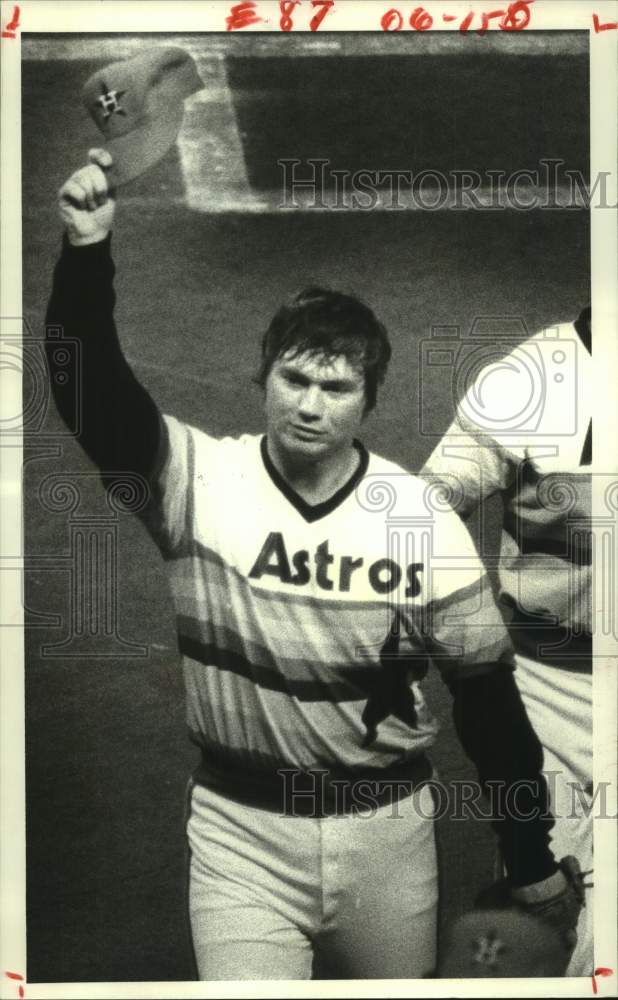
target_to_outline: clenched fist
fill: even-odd
[[[106,237],[112,226],[115,208],[115,200],[111,196],[105,171],[112,165],[112,156],[105,149],[91,149],[88,154],[89,164],[73,173],[66,183],[59,189],[58,198],[60,215],[66,228],[69,241],[72,245],[79,246],[100,242]]]

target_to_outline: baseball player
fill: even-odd
[[[588,873],[592,874],[592,606],[591,475],[592,468],[591,373],[591,307],[587,307],[576,321],[543,330],[511,349],[502,362],[484,367],[459,404],[454,421],[422,471],[432,481],[443,480],[458,498],[457,511],[465,519],[486,499],[498,493],[504,501],[499,572],[502,603],[516,653],[515,678],[531,721],[541,741],[555,819],[551,842],[556,856],[575,855]],[[578,927],[578,942],[567,971],[572,975],[589,975],[593,972],[592,895],[590,883]]]
[[[482,787],[494,791],[493,819],[513,892],[530,910],[562,914],[573,892],[565,865],[557,863],[548,845],[552,822],[540,769],[542,752],[512,679],[512,649],[482,566],[462,520],[449,507],[433,509],[425,482],[364,448],[357,436],[365,416],[372,408],[391,353],[386,333],[369,308],[351,296],[311,287],[277,311],[263,339],[259,379],[264,391],[266,434],[219,439],[160,412],[125,361],[114,325],[113,264],[109,249],[115,201],[108,188],[109,152],[93,149],[87,165],[72,175],[58,193],[65,233],[46,322],[80,340],[83,416],[80,441],[108,484],[138,474],[146,485],[141,515],[168,566],[186,685],[189,732],[201,754],[192,784],[188,836],[191,853],[189,907],[198,972],[201,979],[414,978],[431,974],[436,964],[437,875],[431,765],[427,756],[438,729],[420,685],[431,660],[453,694],[454,721],[463,746],[477,766]],[[56,380],[55,340],[49,343],[48,360],[55,398],[61,415],[73,407],[70,379]],[[559,920],[565,955],[573,945],[573,913]],[[522,823],[505,801],[516,788]]]

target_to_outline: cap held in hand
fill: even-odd
[[[105,138],[105,146],[113,157],[113,165],[108,174],[111,186],[121,185],[141,174],[160,160],[176,140],[182,124],[185,98],[202,88],[203,84],[192,57],[180,47],[162,47],[152,49],[123,61],[112,64],[94,73],[85,84],[83,94],[85,106]]]

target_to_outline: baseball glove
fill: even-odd
[[[456,921],[446,936],[438,969],[439,978],[451,978],[564,976],[577,940],[576,928],[581,908],[585,905],[583,880],[578,861],[569,855],[560,862],[559,871],[545,881],[520,889],[511,888],[507,879],[500,880],[481,893],[476,901],[476,908]]]

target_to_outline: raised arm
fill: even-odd
[[[149,481],[160,458],[162,436],[160,415],[154,402],[135,377],[122,353],[113,318],[115,295],[113,286],[114,268],[110,250],[115,201],[109,190],[105,171],[111,164],[111,156],[104,150],[90,150],[88,165],[75,172],[59,190],[59,211],[65,227],[61,256],[55,268],[53,286],[46,317],[46,348],[53,395],[60,414],[68,425],[75,420],[75,386],[79,379],[81,407],[78,417],[78,440],[88,455],[99,466],[107,483],[124,473],[137,473]],[[79,350],[72,359],[73,372],[57,363],[58,330],[64,338],[73,338],[79,342]]]

